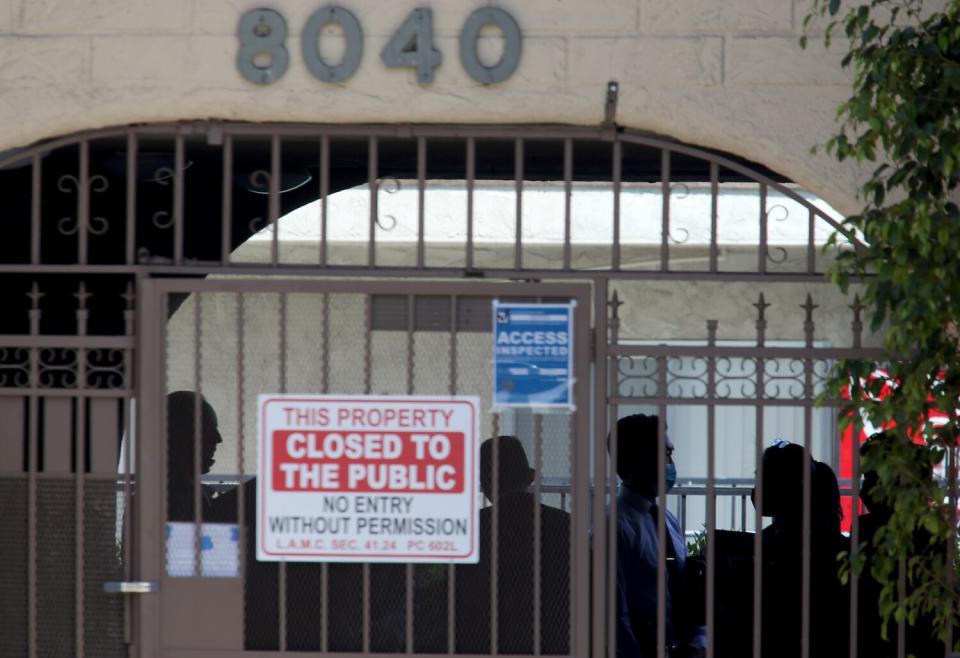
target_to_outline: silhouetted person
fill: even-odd
[[[322,567],[319,563],[287,562],[286,567],[286,646],[291,651],[318,651],[322,649],[321,615],[327,616],[328,626],[328,644],[330,651],[345,651],[358,652],[362,649],[361,637],[362,611],[360,606],[362,586],[361,568],[359,564],[330,564],[328,574],[329,608],[322,610]],[[220,523],[238,523],[239,493],[242,486],[244,498],[243,533],[245,551],[244,572],[244,649],[249,650],[278,650],[280,645],[279,607],[280,601],[278,562],[258,561],[256,549],[258,479],[252,478],[212,499],[210,519]]]
[[[811,478],[810,541],[810,656],[824,657],[846,656],[848,649],[848,596],[838,577],[838,554],[849,547],[840,532],[839,491],[832,469],[805,456],[802,446],[778,440],[763,454],[763,478],[762,515],[772,517],[772,524],[763,530],[762,579],[763,605],[761,637],[764,658],[790,658],[801,654],[803,565],[803,488],[804,470],[809,469]]]
[[[480,562],[475,565],[457,565],[456,570],[456,651],[460,653],[490,653],[491,587],[493,516],[497,512],[497,653],[530,654],[534,651],[533,632],[534,606],[539,603],[541,612],[540,650],[544,654],[565,654],[569,652],[569,622],[570,516],[562,510],[538,503],[529,489],[535,476],[520,441],[511,435],[484,441],[480,450],[480,480],[483,494],[493,502],[494,481],[498,482],[496,506],[480,510]],[[540,516],[540,601],[534,599],[534,512],[538,508]],[[493,472],[493,448],[496,440],[498,449],[498,473]]]
[[[619,658],[654,658],[657,654],[657,578],[659,559],[657,492],[661,477],[665,478],[666,491],[672,487],[676,479],[676,470],[673,460],[673,444],[666,438],[665,473],[658,472],[658,416],[638,414],[621,418],[617,423],[617,472],[622,484],[617,501],[618,531],[617,576],[618,592],[617,629],[617,653]],[[665,508],[666,532],[666,638],[670,656],[704,656],[706,641],[705,627],[692,623],[684,599],[686,587],[684,573],[687,555],[684,531],[676,517]]]
[[[907,458],[916,463],[916,477],[920,482],[930,480],[931,474],[922,457],[922,448],[902,437],[886,432],[879,432],[872,435],[860,448],[861,457],[865,459],[860,497],[868,511],[859,517],[859,548],[867,556],[867,564],[860,576],[858,587],[858,641],[859,655],[865,658],[893,658],[897,656],[898,630],[896,621],[890,620],[886,641],[882,637],[882,620],[878,606],[881,590],[880,585],[870,572],[872,557],[875,551],[872,543],[877,533],[890,519],[892,512],[873,490],[880,480],[875,465],[886,456],[885,452],[898,446],[908,452]],[[921,617],[914,625],[907,627],[905,641],[907,655],[914,655],[920,657],[944,655],[944,647],[934,637],[933,625],[928,617]],[[929,547],[929,533],[919,529],[914,536],[914,549]]]
[[[812,514],[817,515],[812,519],[812,523],[820,524],[825,528],[840,533],[841,524],[843,520],[843,513],[838,480],[834,471],[828,464],[815,460],[812,483]]]
[[[167,399],[168,462],[167,482],[168,520],[178,522],[193,521],[195,517],[195,474],[203,475],[209,472],[214,462],[214,454],[222,439],[218,429],[217,416],[212,406],[200,395],[191,391],[178,391],[168,394]],[[209,496],[201,485],[200,496],[202,519],[208,519],[211,505]],[[200,463],[196,464],[195,440],[199,432],[200,443]],[[196,412],[198,401],[201,413],[199,427],[195,424]]]

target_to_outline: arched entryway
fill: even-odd
[[[841,356],[873,354],[859,320],[859,302],[841,297],[822,277],[832,258],[821,247],[837,225],[830,211],[776,173],[726,155],[614,127],[520,126],[347,126],[186,123],[119,128],[73,136],[25,150],[0,162],[8,229],[0,248],[5,315],[0,357],[2,491],[14,530],[3,534],[5,600],[24,603],[5,614],[3,646],[12,655],[123,655],[166,656],[360,653],[604,655],[613,640],[615,528],[605,520],[615,484],[606,447],[610,421],[632,409],[652,411],[667,421],[692,474],[671,501],[693,529],[703,519],[709,547],[717,527],[760,528],[745,502],[754,460],[773,432],[785,433],[840,470],[852,451],[814,402],[832,362]],[[257,471],[256,396],[275,393],[470,395],[482,400],[481,436],[517,435],[532,471],[529,539],[492,532],[482,586],[469,585],[478,573],[446,565],[260,563],[248,548],[256,491],[243,485]],[[492,301],[575,303],[574,404],[561,415],[533,408],[491,410]],[[171,417],[204,418],[204,400],[173,413],[168,393],[199,390],[215,411],[222,438],[211,464],[204,463],[204,422],[195,422],[185,448],[171,439]],[[171,473],[186,462],[186,504],[174,499]],[[217,544],[219,532],[228,547],[224,563],[205,562],[204,546]],[[544,541],[558,512],[565,535]],[[493,527],[501,528],[496,493],[490,507]],[[713,601],[709,596],[705,620],[715,629]],[[484,601],[478,614],[464,615],[475,599]],[[523,560],[510,552],[531,542]],[[522,612],[508,612],[518,600],[528,601]]]

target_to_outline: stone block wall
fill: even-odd
[[[826,51],[815,36],[806,52],[797,45],[809,0],[522,0],[449,0],[431,5],[412,1],[342,0],[363,25],[365,48],[358,72],[343,84],[326,84],[311,77],[300,54],[300,36],[308,17],[325,3],[309,0],[0,0],[0,151],[75,131],[120,124],[214,118],[228,120],[308,122],[559,123],[589,125],[603,121],[605,88],[610,79],[621,83],[617,119],[620,125],[667,135],[683,141],[733,152],[780,171],[846,213],[856,209],[857,168],[822,155],[811,156],[810,147],[825,140],[834,128],[835,108],[848,94],[849,75],[839,68],[843,42]],[[524,31],[523,52],[517,72],[503,84],[485,86],[470,79],[460,65],[457,38],[469,13],[488,4],[508,10]],[[249,83],[236,71],[237,23],[243,13],[256,7],[272,7],[287,18],[290,65],[285,77],[268,87]],[[431,85],[418,85],[413,71],[385,68],[378,54],[410,11],[427,5],[433,9],[435,45],[444,55]],[[497,52],[498,32],[482,32],[480,52]],[[324,48],[337,46],[338,33],[323,34]]]

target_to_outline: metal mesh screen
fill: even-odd
[[[243,577],[243,646],[248,650],[442,653],[447,651],[488,652],[494,627],[498,628],[497,652],[563,654],[570,652],[570,515],[561,509],[570,487],[572,427],[568,416],[539,417],[484,413],[480,417],[481,439],[506,432],[518,435],[523,457],[538,474],[516,498],[504,495],[495,512],[489,504],[481,513],[481,561],[480,565],[326,564],[257,562],[255,555],[256,480],[246,479],[244,511],[246,535]],[[188,296],[170,320],[167,333],[167,390],[188,389],[199,380],[205,400],[214,402],[223,443],[217,446],[210,475],[206,475],[202,506],[215,510],[205,521],[237,523],[238,482],[255,474],[257,462],[256,395],[281,391],[432,395],[463,394],[480,396],[482,410],[491,409],[490,326],[452,334],[452,319],[462,315],[456,297],[380,296],[393,302],[390,322],[372,316],[371,296],[343,293],[210,293]],[[494,536],[499,557],[496,570],[491,570]],[[535,502],[535,488],[544,504]],[[478,505],[486,500],[476,491]]]
[[[28,569],[27,480],[21,477],[0,478],[0,504],[4,517],[4,530],[0,535],[0,630],[0,656],[18,656],[27,654],[28,632],[28,598],[27,587]]]
[[[37,639],[38,657],[61,658],[66,655],[71,655],[75,652],[76,558],[75,533],[75,483],[69,479],[44,479],[37,482],[37,604],[39,633]]]
[[[87,630],[84,636],[85,655],[107,658],[121,658],[126,655],[123,621],[123,601],[121,597],[105,593],[103,589],[103,582],[123,580],[123,569],[120,545],[116,536],[117,502],[117,487],[115,481],[111,480],[89,480],[85,481],[84,504],[84,625]]]

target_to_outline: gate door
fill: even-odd
[[[587,647],[589,410],[589,286],[581,284],[487,283],[482,284],[396,281],[328,281],[297,279],[164,280],[143,281],[140,365],[139,568],[142,580],[159,582],[158,592],[139,596],[135,624],[140,655],[170,658],[244,656],[413,653],[419,654],[584,655]],[[258,561],[255,540],[257,528],[258,396],[262,394],[468,396],[479,397],[479,443],[489,437],[502,437],[477,451],[482,492],[473,486],[472,499],[480,509],[478,564]],[[492,409],[493,302],[574,302],[574,412],[527,407]],[[405,502],[370,494],[362,502],[367,512],[382,513],[384,543]],[[318,509],[314,518],[297,517],[303,531],[335,541],[339,514]],[[445,528],[420,518],[419,530],[442,551]]]

